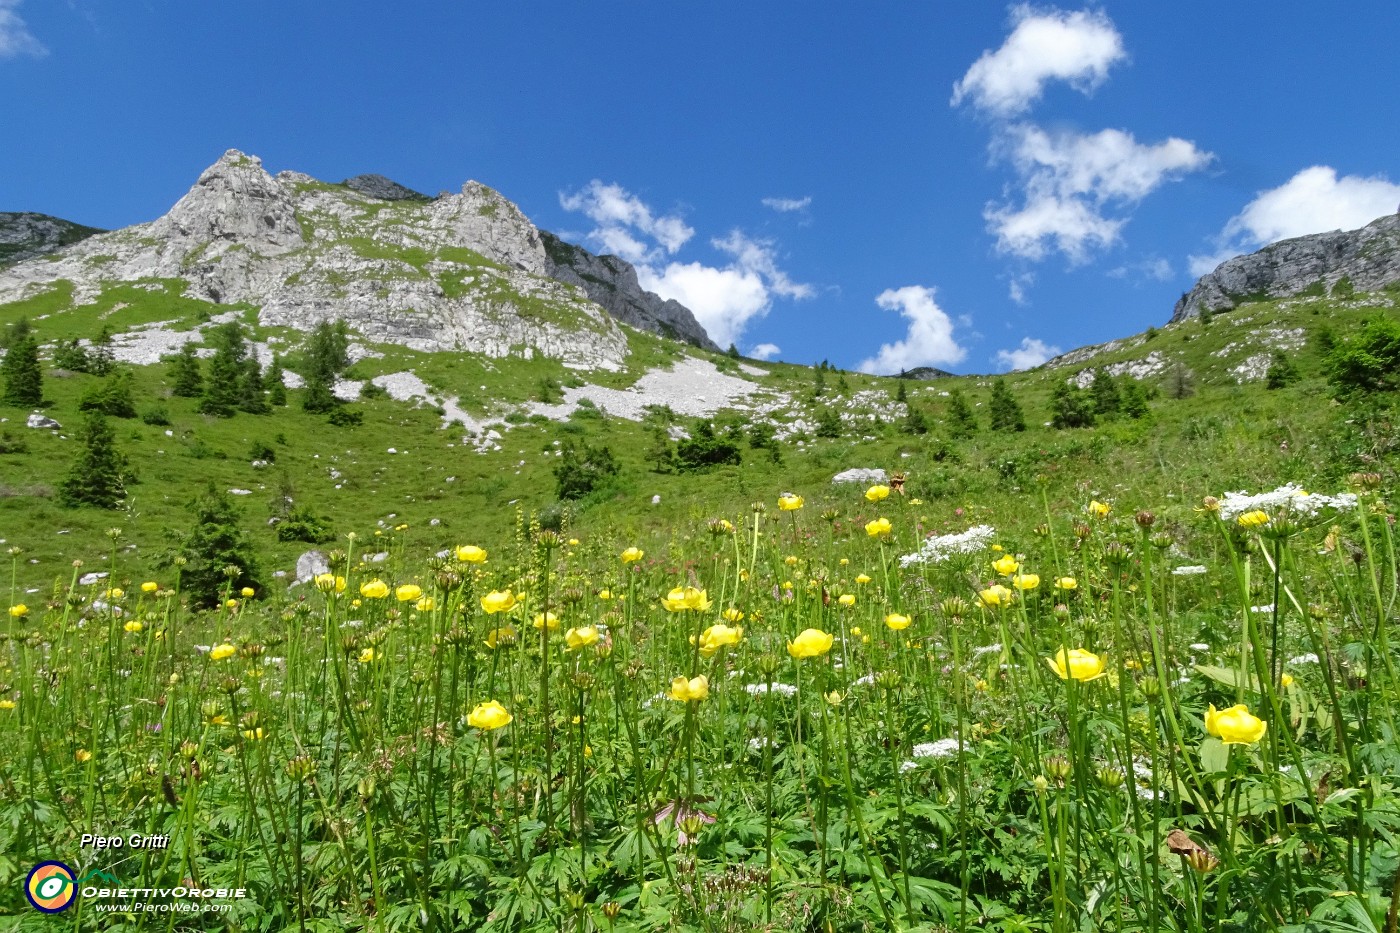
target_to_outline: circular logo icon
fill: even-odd
[[[66,864],[58,861],[48,861],[37,864],[31,871],[26,879],[25,890],[26,897],[34,908],[44,913],[58,913],[69,907],[76,897],[77,889],[74,873]]]

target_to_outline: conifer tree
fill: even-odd
[[[1281,389],[1293,384],[1299,380],[1300,374],[1296,366],[1288,355],[1282,351],[1275,349],[1272,354],[1270,366],[1267,372],[1265,382],[1266,388],[1272,390]]]
[[[170,379],[173,395],[186,398],[199,398],[203,393],[203,378],[201,366],[194,343],[186,343],[178,353],[169,358],[168,378]]]
[[[279,357],[274,356],[265,378],[267,389],[267,401],[270,406],[283,407],[287,404],[287,400],[283,368]]]
[[[191,596],[193,604],[199,607],[210,607],[218,604],[225,592],[237,592],[247,585],[261,591],[258,567],[254,553],[239,524],[240,513],[230,498],[211,483],[204,494],[190,503],[194,527],[189,533],[178,536],[176,552],[187,561],[181,572],[182,591]]]
[[[971,407],[959,388],[950,389],[948,414],[950,435],[955,438],[962,439],[972,438],[978,429],[977,421]]]
[[[1025,431],[1026,426],[1022,409],[1008,388],[1004,379],[996,379],[993,384],[989,406],[990,414],[990,423],[993,430]]]
[[[24,329],[12,328],[6,355],[0,363],[0,399],[4,404],[20,407],[35,407],[42,404],[43,384],[37,342],[25,323]]]
[[[229,322],[214,331],[215,353],[211,361],[202,399],[199,409],[201,413],[231,418],[243,402],[244,366],[247,350],[241,329],[237,323]]]
[[[902,404],[908,404],[907,380],[902,375],[897,384],[896,402]]]
[[[1095,377],[1090,389],[1091,397],[1095,414],[1108,417],[1117,414],[1121,409],[1121,397],[1117,382],[1106,368],[1100,367],[1095,370]]]
[[[88,415],[81,434],[82,452],[65,479],[61,482],[58,493],[59,502],[68,508],[88,505],[109,509],[117,508],[125,496],[126,460],[116,449],[113,430],[104,415],[98,411]]]
[[[251,354],[243,359],[239,382],[239,409],[250,414],[265,414],[270,410],[265,396],[262,372],[255,356]]]
[[[1123,383],[1121,392],[1122,398],[1122,412],[1130,418],[1139,419],[1147,416],[1150,412],[1146,390],[1140,381],[1129,377]]]

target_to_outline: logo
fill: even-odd
[[[26,879],[25,890],[26,897],[34,908],[45,913],[59,913],[71,905],[77,894],[77,883],[73,872],[64,862],[54,861],[47,861],[38,864],[33,868]]]

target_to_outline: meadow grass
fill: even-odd
[[[248,888],[251,896],[209,926],[221,929],[1091,929],[1144,930],[1392,928],[1396,846],[1395,654],[1388,641],[1396,597],[1396,544],[1376,476],[1356,475],[1353,499],[1283,491],[1247,509],[1229,497],[1165,507],[1178,524],[1095,500],[1070,511],[1048,509],[1028,534],[985,527],[928,540],[919,502],[885,489],[765,503],[641,540],[540,530],[522,515],[502,546],[426,558],[406,527],[345,538],[330,574],[290,593],[226,593],[227,605],[202,615],[182,608],[178,565],[161,579],[128,581],[116,533],[104,565],[122,592],[67,584],[10,619],[2,656],[7,908],[36,930],[47,919],[23,913],[18,884],[32,863],[57,856],[86,871],[103,861],[75,845],[81,832],[170,834],[169,850],[118,853],[111,870],[146,881]],[[157,929],[164,923],[139,913],[96,915],[80,900],[74,928]],[[391,555],[379,565],[361,562],[371,547]]]

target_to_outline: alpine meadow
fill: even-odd
[[[1400,928],[1400,551],[1395,525],[1400,429],[1400,185],[1314,167],[1199,226],[1189,282],[1133,238],[1153,235],[1127,218],[1154,190],[1246,160],[1226,143],[1081,134],[1053,123],[1065,101],[1115,107],[1109,69],[1127,72],[1131,13],[1013,6],[950,52],[951,114],[1007,182],[969,207],[989,297],[975,327],[952,289],[892,287],[875,301],[909,333],[858,348],[834,311],[764,330],[795,305],[843,301],[840,269],[804,270],[785,248],[838,192],[762,200],[772,225],[714,232],[715,267],[686,253],[701,207],[660,210],[601,180],[559,193],[555,216],[475,180],[432,197],[380,174],[329,182],[237,149],[184,168],[182,196],[157,219],[105,230],[33,211],[0,213],[0,780],[0,930],[592,932],[1396,933]],[[0,69],[50,69],[59,57],[60,13],[0,0]],[[1004,304],[1007,336],[1056,320],[1098,332],[1097,342],[1067,351],[1028,336],[986,375],[968,356]],[[1146,329],[1085,307],[1093,290],[1167,283]],[[521,165],[554,179],[599,156],[582,141]],[[1116,250],[1124,266],[1058,306],[1047,295]],[[410,2],[424,60],[445,55]],[[396,69],[416,56],[384,25]],[[537,93],[574,99],[561,69]],[[818,349],[807,366],[766,339]],[[608,117],[632,146],[629,103]],[[851,245],[850,265],[894,262]],[[889,197],[860,207],[893,216],[906,208]],[[1154,68],[1145,41],[1131,67]]]

